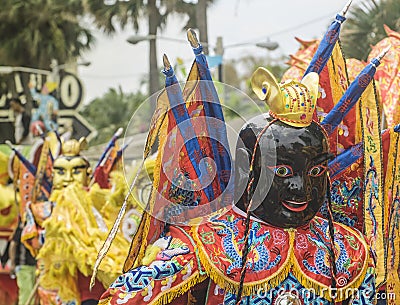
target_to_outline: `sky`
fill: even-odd
[[[298,37],[305,40],[321,38],[329,25],[334,19],[335,14],[341,11],[346,4],[348,0],[304,0],[300,1],[288,0],[273,1],[269,0],[216,0],[208,9],[208,35],[210,45],[215,45],[217,37],[222,37],[225,51],[224,60],[232,59],[247,55],[262,56],[287,55],[295,53],[300,45],[293,37]],[[88,103],[96,97],[100,97],[111,88],[121,88],[124,93],[135,92],[140,89],[145,93],[145,87],[141,86],[141,80],[146,78],[149,69],[148,42],[144,41],[134,45],[127,43],[126,39],[133,35],[146,35],[147,31],[146,21],[142,20],[138,34],[128,28],[111,37],[105,35],[98,31],[94,31],[97,42],[93,49],[82,56],[82,60],[91,61],[90,67],[79,67],[78,74],[83,83],[85,90],[84,104]],[[177,58],[183,59],[185,65],[189,68],[194,58],[189,43],[186,43],[186,34],[182,29],[185,23],[182,17],[172,16],[168,21],[166,28],[158,34],[157,45],[160,71],[162,63],[162,54],[166,53],[173,64]],[[267,50],[254,46],[258,42],[264,42],[268,40],[279,43],[278,49],[267,54]],[[167,40],[168,38],[181,39],[183,42]],[[242,43],[246,44],[240,47],[231,46]],[[353,0],[353,6],[362,1]]]

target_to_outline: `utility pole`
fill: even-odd
[[[207,19],[207,1],[209,0],[198,0],[196,7],[196,22],[199,33],[199,41],[203,42],[203,50],[204,54],[208,55],[209,54],[208,45],[208,40]]]
[[[149,42],[149,96],[150,96],[157,92],[160,88],[159,76],[159,72],[157,62],[156,39],[150,39]],[[149,31],[149,36],[153,36],[156,37],[157,33],[157,29],[159,18],[158,10],[156,4],[156,0],[148,0],[147,6],[149,13],[148,19]]]
[[[221,36],[218,36],[217,39],[216,46],[214,50],[216,55],[220,55],[222,58],[221,62],[218,66],[218,80],[219,82],[223,82],[223,55],[224,53],[223,40]]]

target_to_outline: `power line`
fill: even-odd
[[[240,46],[257,42],[263,39],[278,35],[292,31],[317,22],[324,20],[329,17],[335,16],[336,13],[337,15],[337,11],[327,15],[313,19],[303,23],[293,26],[287,28],[273,33],[264,35],[263,37],[255,38],[246,42],[237,43],[225,46],[225,48],[228,48]]]
[[[97,75],[85,74],[81,73],[80,76],[81,77],[95,79],[103,79],[120,78],[130,78],[135,77],[142,76],[146,74],[146,72],[142,72],[144,73],[127,74],[119,75]]]
[[[328,15],[323,16],[303,23],[296,26],[293,26],[283,30],[271,34],[268,36],[273,36],[288,32],[305,26],[324,20],[329,17],[333,17],[332,19],[334,19],[334,17],[337,13],[338,12],[335,12]]]

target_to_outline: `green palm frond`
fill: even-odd
[[[379,1],[371,0],[367,0],[351,8],[349,12],[347,21],[343,26],[341,34],[341,39],[343,44],[344,52],[347,57],[351,57],[363,60],[366,60],[371,50],[371,45],[374,45],[378,42],[386,37],[383,25],[385,24],[395,31],[400,31],[400,1],[396,0],[383,0]]]
[[[93,41],[91,31],[81,25],[80,18],[84,13],[82,1],[74,0],[3,0],[0,16],[2,21],[0,24],[0,37],[2,37],[2,43],[0,47],[0,64],[9,65],[18,65],[44,69],[48,69],[52,58],[56,59],[60,62],[66,62],[75,58],[90,47]]]

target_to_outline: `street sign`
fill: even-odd
[[[79,115],[78,110],[82,104],[84,95],[82,82],[75,74],[60,70],[58,75],[54,75],[53,71],[42,70],[24,67],[18,67],[0,66],[0,122],[1,126],[0,135],[0,143],[4,143],[6,139],[12,141],[14,140],[13,120],[14,121],[13,113],[9,108],[7,101],[12,97],[19,97],[24,105],[29,114],[35,110],[35,106],[28,84],[31,83],[35,84],[35,88],[39,92],[44,83],[48,80],[52,81],[59,80],[58,86],[54,94],[59,102],[58,121],[60,132],[71,131],[74,138],[87,137],[89,140],[96,135],[96,131],[83,117]]]
[[[0,69],[0,108],[2,110],[7,109],[6,100],[12,97],[19,97],[23,103],[32,102],[32,97],[28,85],[31,82],[36,84],[35,88],[39,93],[44,83],[48,80],[53,81],[53,76],[51,71],[42,70],[20,67],[11,67],[13,71],[6,74],[1,74],[4,69]],[[59,76],[60,81],[56,90],[56,97],[59,101],[59,109],[73,109],[77,110],[83,101],[83,87],[79,78],[72,73],[61,70]],[[32,70],[32,73],[27,71]]]
[[[72,133],[71,138],[78,139],[82,137],[86,137],[88,141],[97,135],[97,132],[78,112],[69,110],[60,110],[60,115],[58,121],[59,129],[65,132],[69,131]]]

